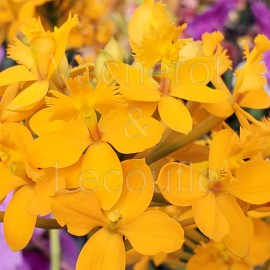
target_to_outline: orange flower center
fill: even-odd
[[[212,173],[209,172],[208,175],[208,190],[214,192],[214,193],[218,193],[221,192],[224,184],[224,180],[226,179],[228,175],[228,171],[224,170],[225,169],[220,169],[220,170],[217,174],[216,172]]]

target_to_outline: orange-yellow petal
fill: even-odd
[[[10,172],[2,162],[0,162],[0,173],[1,177],[0,184],[0,200],[4,199],[5,197],[8,193],[16,188],[17,188],[26,184],[26,182],[21,178],[16,176]]]
[[[168,254],[166,253],[160,252],[162,253],[159,253],[153,256],[153,262],[155,266],[159,266],[165,261],[168,256]]]
[[[234,113],[234,110],[229,100],[230,97],[227,98],[229,99],[223,102],[213,103],[205,103],[201,104],[202,108],[203,108],[209,112],[210,113],[218,117],[222,118],[226,118],[230,116]]]
[[[230,252],[239,257],[243,257],[247,254],[249,245],[249,233],[246,218],[243,211],[239,205],[234,197],[228,194],[223,193],[216,197],[216,201],[219,207],[226,219],[229,224],[229,233],[223,238],[223,242]]]
[[[97,195],[101,206],[103,210],[110,210],[120,197],[122,190],[123,180],[123,176],[121,164],[114,150],[106,143],[102,142],[98,142],[91,145],[87,151],[83,160],[80,178],[83,187],[94,191]]]
[[[198,270],[198,266],[199,266],[199,270],[228,270],[228,265],[224,262],[223,257],[218,254],[224,254],[224,257],[226,260],[227,256],[227,252],[224,247],[222,243],[216,243],[213,241],[211,241],[206,244],[202,244],[202,245],[197,247],[195,251],[195,253],[188,261],[186,267],[187,270]]]
[[[131,108],[139,108],[144,116],[152,116],[154,113],[157,107],[157,103],[155,102],[147,102],[133,101],[129,100],[128,103],[127,107],[125,109],[127,113],[127,115],[129,111],[133,109]]]
[[[181,206],[187,206],[191,205],[196,200],[206,195],[207,190],[204,189],[204,181],[206,181],[205,177],[198,171],[186,165],[174,162],[167,164],[163,166],[159,174],[157,182],[156,182],[162,194],[170,203]]]
[[[113,77],[119,84],[119,92],[125,97],[131,100],[138,101],[145,101],[152,102],[160,100],[159,85],[154,80],[151,76],[150,69],[147,73],[142,65],[139,68],[133,67],[123,63],[114,61],[108,61],[106,65]]]
[[[75,105],[72,98],[71,97],[59,92],[59,91],[54,90],[50,90],[49,93],[52,96],[48,97],[48,95],[45,99],[46,105],[48,106],[47,110],[51,115],[49,119],[51,121],[59,120],[60,119],[66,122],[74,118],[78,115],[78,113],[76,109],[76,105],[79,107],[80,103]]]
[[[127,251],[126,254],[126,264],[129,265],[133,264],[142,259],[143,256],[144,258],[144,256],[138,253],[133,249],[131,249]]]
[[[25,112],[20,111],[16,112],[17,111],[12,111],[7,109],[9,105],[12,101],[17,95],[19,91],[19,82],[15,84],[9,85],[6,89],[2,97],[0,106],[1,122],[6,122],[4,123],[11,122],[20,122],[30,117],[33,113],[33,111],[23,111]],[[1,93],[1,89],[0,87],[0,91]]]
[[[65,122],[61,120],[50,121],[51,116],[50,108],[46,108],[44,109],[39,111],[32,116],[29,122],[31,129],[39,136],[40,136],[47,133],[54,132],[61,130],[64,126]]]
[[[80,177],[81,171],[82,162],[84,157],[84,154],[76,163],[70,166],[63,168],[59,170],[59,175],[61,178],[62,176],[65,181],[66,185],[66,189],[75,189],[81,187]]]
[[[33,140],[32,136],[30,132],[24,125],[17,123],[5,123],[1,125],[0,124],[0,128],[1,136],[3,136],[3,141],[4,143],[4,139],[10,139],[15,145],[16,143],[17,150],[21,151],[26,150],[25,149]]]
[[[235,180],[230,184],[226,185],[226,190],[235,196],[244,201],[253,204],[262,204],[266,203],[270,201],[270,163],[266,161],[262,160],[253,160],[246,163],[239,168],[235,173]]]
[[[14,83],[20,82],[33,81],[37,80],[37,77],[30,72],[26,67],[20,65],[16,65],[18,66],[11,67],[5,70],[0,73],[0,86],[8,85]]]
[[[262,89],[266,83],[266,78],[262,74],[266,72],[266,67],[262,61],[263,53],[270,49],[270,42],[266,36],[262,35],[258,35],[254,40],[255,45],[251,52],[247,51],[245,52],[246,56],[246,61],[244,65],[240,68],[236,70],[236,80],[234,90],[234,95],[241,93],[245,93],[249,91]]]
[[[101,114],[106,114],[113,110],[126,107],[127,104],[124,98],[120,95],[118,91],[118,87],[114,84],[105,83],[107,82],[101,77],[98,81],[97,85],[94,92],[93,98],[95,101],[95,110],[96,110]]]
[[[212,89],[204,85],[195,84],[191,85],[183,85],[179,84],[181,85],[176,85],[170,93],[171,96],[174,96],[185,100],[198,102],[207,103],[216,103],[221,102],[226,100],[227,98],[226,94],[220,90]]]
[[[70,15],[67,21],[59,28],[55,28],[53,33],[54,43],[55,49],[54,47],[53,59],[51,59],[51,62],[48,73],[48,77],[50,77],[56,71],[60,64],[63,57],[65,57],[65,52],[68,41],[69,35],[71,30],[79,24],[78,17],[78,15],[70,16],[72,15]]]
[[[30,47],[28,46],[19,39],[15,37],[12,42],[8,46],[7,54],[9,58],[13,59],[15,61],[19,64],[23,65],[24,66],[28,69],[30,69],[32,68],[34,64],[31,52]]]
[[[216,89],[212,89],[206,86],[212,77],[213,71],[213,65],[210,59],[206,57],[198,57],[179,64],[174,68],[176,73],[172,78],[171,86],[170,95],[187,100],[206,103],[215,103],[227,100],[227,95],[223,91]]]
[[[54,169],[51,169],[48,176],[46,174],[44,178],[45,179],[43,179],[35,184],[34,189],[34,193],[31,201],[27,209],[31,214],[44,216],[49,214],[51,212],[52,204],[52,197],[55,193],[65,189],[65,182],[63,178],[61,176],[57,175],[58,171],[54,172]],[[47,173],[46,171],[45,174]]]
[[[128,224],[123,225],[119,228],[119,232],[126,236],[130,242],[133,248],[139,253],[145,255],[153,255],[157,254],[161,252],[169,253],[180,249],[184,241],[184,233],[182,227],[175,220],[171,218],[166,214],[162,212],[154,210],[150,210],[141,215],[141,216],[132,222]]]
[[[8,105],[7,109],[13,111],[26,111],[34,109],[38,105],[43,101],[46,94],[48,90],[49,85],[49,81],[37,81],[32,84],[15,97],[15,99]]]
[[[258,265],[264,262],[269,258],[270,250],[270,243],[268,239],[270,238],[270,229],[269,224],[260,219],[248,219],[248,222],[250,234],[250,243],[248,255],[248,260],[254,265]]]
[[[112,270],[124,270],[126,263],[125,252],[125,248],[122,236],[121,234],[109,232],[106,228],[102,228],[91,237],[84,246],[79,256],[76,267],[76,270]]]
[[[182,133],[187,134],[191,131],[192,127],[192,119],[190,114],[188,110],[182,101],[178,100],[175,98],[168,96],[163,96],[160,101],[159,100],[158,107],[159,113],[161,118],[168,127],[173,130]]]
[[[71,165],[78,161],[81,156],[83,152],[91,142],[87,128],[85,126],[78,124],[71,124],[70,126],[66,126],[61,132],[53,132],[49,134],[46,134],[38,138],[30,145],[29,150],[29,163],[33,166],[39,168],[57,167],[60,168],[66,167]]]
[[[62,192],[58,194],[52,198],[52,210],[53,214],[57,221],[61,226],[67,225],[68,232],[74,235],[78,236],[82,236],[88,233],[93,229],[100,226],[104,226],[106,221],[101,211],[99,203],[97,197],[94,192],[88,192],[81,190],[80,191],[66,192]]]
[[[194,202],[192,209],[193,209],[193,213],[196,223],[198,227],[206,236],[215,241],[220,242],[229,233],[230,229],[229,221],[226,218],[217,203],[217,197],[213,192],[209,192],[209,194],[203,198],[200,199]]]
[[[259,89],[261,90],[252,90],[245,93],[239,102],[239,106],[248,108],[257,109],[264,109],[269,107],[270,105],[270,99],[269,94],[263,89]]]
[[[15,193],[8,206],[4,218],[4,234],[7,242],[10,248],[14,251],[18,251],[22,249],[27,245],[31,238],[34,230],[37,216],[31,214],[27,211],[27,207],[33,195],[33,189],[27,186],[24,186]]]
[[[150,261],[151,257],[149,256],[142,256],[142,257],[139,261],[134,264],[133,269],[134,270],[148,270],[149,268]]]
[[[181,86],[190,85],[197,85],[202,86],[207,85],[210,80],[211,80],[213,72],[213,67],[212,60],[207,57],[196,57],[185,61],[177,63],[175,66],[175,73],[173,77],[172,84],[172,90],[174,91],[181,90]]]
[[[209,158],[209,168],[211,172],[217,172],[221,169],[225,167],[222,166],[226,166],[226,162],[228,162],[229,155],[230,151],[230,147],[234,133],[233,131],[228,129],[224,129],[215,134],[211,144]]]
[[[127,223],[134,220],[144,212],[148,207],[151,201],[153,195],[154,187],[154,182],[151,170],[150,169],[145,162],[144,159],[130,159],[122,162],[123,175],[124,179],[123,189],[119,200],[116,204],[111,210],[113,211],[115,210],[120,212],[123,218],[121,220],[122,223]]]
[[[102,140],[108,142],[113,145],[114,148],[121,153],[127,154],[132,153],[141,152],[156,145],[160,140],[162,136],[163,131],[163,127],[158,121],[151,117],[144,115],[142,110],[138,107],[134,107],[129,110],[127,114],[126,111],[117,111],[104,116],[100,119],[99,126],[102,133]],[[114,120],[117,118],[117,121]]]

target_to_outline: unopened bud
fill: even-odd
[[[114,60],[116,60],[120,62],[123,62],[123,53],[121,48],[118,42],[112,37],[108,43],[106,45],[104,49],[104,51],[110,54]]]
[[[105,63],[109,60],[113,60],[112,56],[107,52],[105,51],[101,51],[97,57],[95,63],[94,71],[95,77],[98,79],[101,75],[103,79],[107,79],[109,75],[109,74],[106,67]]]

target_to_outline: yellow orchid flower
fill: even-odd
[[[264,262],[269,258],[269,251],[270,247],[268,239],[270,233],[270,229],[269,224],[259,219],[254,219],[248,218],[248,222],[250,234],[250,244],[248,254],[246,258],[242,259],[239,258],[230,253],[222,243],[216,243],[212,241],[206,244],[203,244],[195,250],[195,254],[190,258],[187,264],[187,270],[206,269],[234,269],[249,270],[253,269],[253,266],[259,265]]]
[[[244,212],[236,201],[236,197],[245,202],[257,205],[263,204],[270,201],[269,183],[270,171],[270,166],[269,162],[262,160],[251,160],[244,162],[243,157],[242,148],[235,147],[236,134],[229,130],[222,130],[215,135],[211,145],[209,157],[209,169],[206,170],[178,163],[168,163],[162,168],[158,177],[157,183],[163,196],[170,202],[175,205],[184,206],[192,205],[193,213],[198,228],[208,237],[218,242],[222,241],[229,250],[237,256],[244,257],[247,253],[249,242],[249,234]]]
[[[36,168],[42,168],[55,167],[56,161],[59,168],[63,168],[76,163],[80,158],[86,149],[85,155],[83,156],[82,171],[89,171],[89,175],[85,175],[86,178],[97,178],[99,183],[100,188],[97,192],[101,198],[103,192],[107,193],[107,199],[103,195],[104,201],[100,202],[104,209],[110,208],[113,203],[118,200],[122,189],[113,193],[106,190],[101,180],[110,171],[115,171],[115,174],[111,174],[110,189],[114,189],[116,185],[121,184],[122,182],[120,162],[115,152],[110,145],[120,152],[126,154],[140,152],[157,144],[160,140],[162,135],[163,129],[159,122],[151,117],[154,107],[152,106],[145,106],[144,111],[135,105],[130,103],[128,107],[118,110],[113,111],[107,115],[103,115],[98,122],[95,111],[92,108],[91,114],[84,115],[84,122],[79,121],[70,121],[65,124],[61,121],[57,120],[48,125],[45,123],[34,120],[34,127],[38,127],[36,131],[42,130],[40,135],[33,143],[29,149],[29,162]],[[92,188],[95,183],[82,180],[84,187]],[[119,117],[119,121],[115,122],[116,117]],[[50,128],[49,132],[42,129]],[[99,162],[103,159],[103,163]],[[92,171],[93,175],[90,175]]]
[[[66,72],[66,66],[64,70],[60,70],[61,64],[65,56],[65,51],[69,34],[72,28],[78,24],[77,16],[69,18],[67,22],[59,28],[55,28],[53,32],[45,32],[40,20],[33,19],[23,27],[23,32],[27,40],[27,44],[16,38],[13,43],[9,45],[8,53],[11,58],[20,64],[9,68],[0,73],[0,86],[11,85],[9,84],[20,83],[20,91],[16,97],[6,106],[5,110],[14,112],[21,112],[23,116],[20,120],[24,117],[26,112],[29,116],[39,108],[44,102],[44,98],[48,90],[50,84],[57,85],[57,86],[63,84],[59,80],[59,74]]]
[[[270,157],[270,136],[269,138],[270,132],[270,119],[268,118],[263,118],[259,125],[255,124],[251,124],[249,127],[245,127],[244,130],[246,130],[247,135],[246,136],[245,141],[249,142],[252,140],[253,142],[254,148],[254,153],[256,153],[256,156],[265,159]]]
[[[262,134],[261,132],[263,128],[263,122],[258,122],[262,124],[262,127],[253,124],[248,126],[242,127],[240,129],[239,144],[241,148],[242,146],[242,154],[244,158],[255,159],[261,159],[263,160],[267,158],[267,152],[268,138],[264,132]]]
[[[214,83],[219,82],[219,77],[226,71],[231,68],[232,62],[229,58],[227,54],[227,50],[224,50],[221,44],[220,44],[224,37],[222,33],[217,31],[210,33],[204,33],[202,36],[202,40],[194,41],[192,39],[186,40],[186,44],[183,44],[179,51],[179,57],[178,61],[181,61],[197,57],[208,57],[211,59],[214,66],[213,75],[211,79]]]
[[[162,252],[171,252],[180,249],[184,241],[182,228],[177,222],[161,212],[154,210],[147,210],[153,195],[153,178],[150,170],[143,160],[134,159],[122,162],[122,167],[124,179],[124,183],[120,198],[111,208],[104,212],[100,207],[99,202],[93,192],[80,191],[69,193],[60,193],[55,196],[53,200],[53,213],[57,220],[62,226],[66,225],[70,233],[79,236],[84,235],[91,232],[94,228],[101,227],[98,231],[93,234],[82,249],[77,262],[76,270],[93,269],[105,269],[125,270],[125,252],[124,237],[126,237],[134,249],[138,252],[145,255],[153,255]]]
[[[160,2],[155,3],[155,1],[147,1],[136,9],[129,23],[128,29],[130,45],[135,55],[134,56],[137,61],[150,68],[160,61],[169,62],[175,62],[178,58],[179,43],[178,38],[183,30],[187,27],[185,24],[179,27],[177,27],[171,19],[163,4]]]
[[[127,258],[127,265],[132,265],[132,270],[148,270],[151,260],[156,267],[162,265],[167,265],[173,269],[181,266],[184,264],[179,260],[186,254],[182,249],[169,254],[162,252],[152,256],[139,254],[133,249],[126,252]],[[180,222],[186,219],[192,218],[192,214],[191,207],[182,207],[171,205],[164,207],[151,207],[150,210],[157,210],[165,213],[172,218],[178,222]],[[185,235],[187,232],[185,229]]]
[[[203,108],[204,108],[209,112],[219,117],[226,118],[233,114],[235,111],[239,111],[238,106],[242,107],[256,109],[262,109],[270,107],[270,98],[264,89],[266,83],[266,79],[262,75],[267,71],[263,62],[262,64],[262,59],[263,53],[270,49],[270,42],[266,36],[262,35],[259,35],[254,39],[255,45],[250,53],[246,48],[245,53],[246,61],[244,65],[235,72],[236,81],[234,87],[233,94],[230,94],[230,92],[227,88],[222,80],[218,79],[218,84],[220,89],[222,89],[227,96],[227,101],[221,103],[213,104],[202,104]]]
[[[9,41],[12,41],[16,36],[20,28],[28,19],[33,17],[35,12],[35,8],[49,1],[47,0],[23,0],[19,1],[13,0],[1,0],[0,19],[0,26],[1,30],[0,39],[0,45],[5,38]]]
[[[125,106],[125,101],[122,96],[118,94],[117,88],[115,85],[107,83],[100,78],[97,83],[95,89],[89,80],[88,76],[78,76],[74,79],[67,79],[66,84],[67,88],[70,93],[70,96],[65,95],[57,91],[53,90],[49,91],[52,97],[46,97],[46,104],[50,107],[44,110],[51,115],[50,120],[59,119],[66,121],[74,120],[78,120],[83,122],[87,121],[87,116],[91,117],[94,111],[94,110],[102,114],[107,114],[111,111]]]
[[[181,63],[177,63],[170,65],[165,65],[160,68],[164,71],[158,81],[154,80],[150,71],[142,67],[138,68],[134,67],[118,62],[112,60],[107,62],[107,66],[109,71],[112,75],[119,85],[119,92],[125,97],[130,100],[142,102],[154,102],[157,104],[160,117],[170,129],[186,134],[190,132],[192,128],[192,119],[188,110],[181,99],[199,102],[207,102],[216,103],[226,99],[226,95],[221,91],[217,89],[212,89],[206,86],[212,77],[212,71],[213,67],[210,60],[205,57],[198,57]]]
[[[29,162],[33,167],[40,168],[56,168],[54,167],[64,168],[72,165],[79,161],[84,151],[86,150],[85,154],[83,158],[81,170],[85,172],[82,176],[81,184],[82,182],[85,187],[91,188],[96,185],[100,188],[96,191],[100,197],[104,193],[108,195],[101,198],[105,199],[100,203],[104,209],[110,208],[118,199],[121,192],[121,187],[115,192],[109,192],[123,183],[122,172],[119,159],[118,159],[117,155],[110,145],[104,140],[103,140],[96,122],[96,119],[92,119],[91,122],[91,131],[82,123],[71,122],[63,126],[62,129],[46,134],[37,138],[29,148]],[[104,177],[108,177],[107,190],[102,181]],[[83,180],[83,177],[95,179],[92,181]],[[113,170],[115,173],[109,174],[107,173]],[[104,161],[101,164],[100,160]]]
[[[212,241],[206,244],[203,244],[195,250],[195,254],[188,260],[186,268],[188,270],[217,270],[215,269],[224,270],[232,269],[243,270],[250,270],[252,269],[251,265],[244,260],[237,257],[230,253],[222,243],[216,243]]]
[[[4,217],[4,234],[8,244],[12,250],[17,251],[23,249],[29,242],[33,233],[38,215],[45,216],[51,212],[51,196],[55,194],[56,184],[59,189],[63,189],[65,185],[63,178],[59,177],[57,183],[56,181],[53,170],[42,170],[34,169],[28,162],[27,149],[33,140],[30,132],[25,127],[20,124],[14,123],[5,123],[0,126],[0,172],[1,176],[0,187],[0,201],[2,201],[9,192],[14,191],[14,194],[6,210]],[[18,230],[18,224],[20,224],[20,229]]]
[[[210,33],[206,33],[202,35],[202,44],[203,56],[207,56],[212,58],[215,65],[215,71],[213,76],[220,76],[225,73],[228,69],[232,67],[232,62],[229,58],[227,54],[227,50],[224,50],[221,44],[220,44],[224,39],[224,37],[222,33],[218,31],[217,31]]]

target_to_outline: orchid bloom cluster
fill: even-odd
[[[17,64],[0,72],[0,203],[9,193],[13,194],[5,212],[1,212],[6,242],[13,251],[23,250],[30,241],[35,227],[50,229],[66,228],[69,233],[75,236],[89,236],[80,253],[76,266],[76,270],[124,270],[129,263],[136,269],[148,269],[149,263],[169,265],[172,269],[179,269],[184,265],[188,270],[207,269],[250,269],[265,262],[270,256],[270,227],[268,223],[270,195],[270,122],[268,118],[257,120],[244,108],[257,109],[267,109],[270,105],[270,98],[264,89],[266,68],[262,60],[264,52],[270,50],[270,42],[265,35],[255,37],[253,50],[244,45],[245,64],[235,71],[235,82],[230,89],[222,79],[222,75],[231,67],[231,61],[222,45],[223,36],[221,32],[204,33],[200,41],[180,37],[188,25],[177,26],[163,4],[149,0],[137,8],[128,25],[129,40],[134,61],[129,64],[125,62],[121,47],[116,40],[111,39],[93,62],[76,55],[77,67],[70,66],[65,55],[71,31],[79,25],[78,15],[71,15],[61,27],[55,27],[53,31],[45,31],[40,19],[31,19],[22,26],[20,36],[9,43],[7,53]],[[226,121],[230,116],[236,116],[240,125],[240,132],[235,132]],[[187,250],[195,251],[192,256]]]

